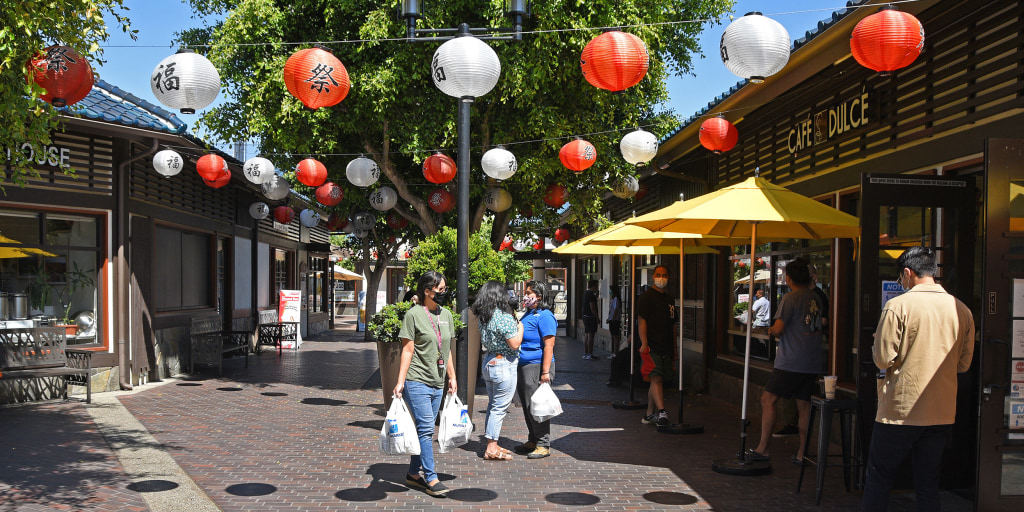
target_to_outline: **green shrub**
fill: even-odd
[[[400,302],[385,306],[371,318],[367,325],[367,329],[375,340],[387,343],[398,342],[400,332],[405,315],[414,304],[410,302]],[[459,315],[450,308],[446,307],[452,314],[454,323],[453,327],[457,337],[464,326]]]
[[[417,246],[408,262],[405,284],[411,289],[415,289],[417,279],[426,271],[433,270],[440,272],[445,276],[448,290],[457,290],[457,253],[457,229],[445,226],[441,231],[429,236]],[[469,236],[469,292],[471,296],[488,280],[506,282],[503,262],[496,251],[491,247],[488,234],[483,229]]]

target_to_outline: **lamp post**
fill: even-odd
[[[463,322],[467,324],[469,266],[468,243],[469,229],[470,107],[475,98],[487,94],[497,82],[501,70],[498,56],[483,40],[505,40],[518,41],[522,39],[522,20],[530,14],[529,0],[506,0],[506,14],[512,18],[514,28],[471,28],[464,22],[456,28],[420,29],[416,27],[418,19],[422,17],[423,0],[402,0],[400,17],[406,21],[407,42],[446,41],[435,53],[431,63],[431,76],[436,86],[443,92],[458,99],[457,124],[457,265],[456,274],[457,282],[456,299],[462,315]],[[460,335],[456,347],[456,375],[459,399],[468,404],[467,393],[474,385],[468,381],[468,339]]]

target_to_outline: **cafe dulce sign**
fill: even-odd
[[[788,132],[788,151],[792,154],[818,144],[824,143],[833,138],[857,129],[866,125],[873,119],[871,104],[868,93],[864,92],[857,96],[825,110],[815,113],[813,117],[796,123]]]

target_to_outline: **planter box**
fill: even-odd
[[[397,383],[400,369],[402,345],[401,342],[386,342],[376,341],[382,390],[385,407],[385,412],[390,408],[392,401],[392,393]]]

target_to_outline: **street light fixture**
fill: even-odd
[[[475,98],[487,94],[497,82],[501,70],[500,61],[494,52],[483,40],[522,40],[522,19],[530,15],[530,0],[506,0],[505,14],[512,19],[513,28],[471,28],[464,22],[456,28],[417,29],[417,22],[423,15],[424,0],[402,0],[399,15],[406,22],[407,42],[446,41],[435,53],[431,63],[431,75],[436,86],[446,94],[458,98],[457,129],[457,267],[456,271],[457,285],[456,293],[457,307],[461,309],[464,323],[467,322],[469,267],[468,243],[469,227],[470,123],[470,106]],[[467,391],[474,386],[468,382],[468,340],[462,335],[456,344],[456,379],[461,384],[458,388],[459,399],[468,404]]]

